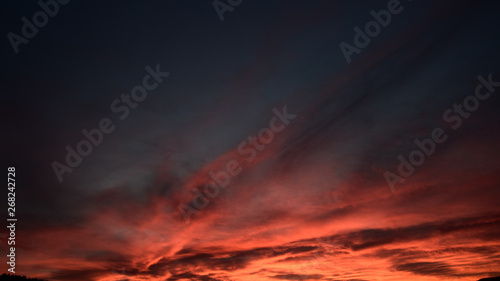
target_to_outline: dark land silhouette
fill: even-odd
[[[23,281],[27,280],[34,281],[48,281],[46,280],[39,279],[33,278],[27,278],[26,276],[22,276],[6,274],[5,273],[1,275],[0,276],[0,281]]]
[[[479,281],[500,281],[500,276],[496,276],[498,277],[483,278],[478,280]]]

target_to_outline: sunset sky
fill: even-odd
[[[355,27],[361,28],[374,19],[370,11],[387,10],[389,1],[241,1],[219,0],[232,9],[220,17],[211,1],[163,1],[75,1],[60,5],[56,15],[15,53],[6,35],[2,47],[2,164],[16,168],[16,274],[56,281],[181,280],[211,281],[282,280],[457,280],[472,281],[500,275],[500,3],[496,1],[399,1],[399,10],[369,43],[347,59],[339,46],[342,41],[354,47]],[[2,4],[2,32],[22,35],[23,17],[30,19],[42,8],[34,1],[11,1]],[[102,140],[73,167],[67,163],[68,146],[76,151],[79,143],[88,139],[83,132],[101,128],[102,120],[111,120],[112,132],[102,134]],[[146,82],[157,85],[132,106],[121,98]],[[1,273],[8,273],[6,227],[0,240]],[[0,196],[5,208],[2,218],[7,225],[7,189]],[[54,162],[71,170],[58,175]],[[427,144],[428,153],[419,151],[419,141]],[[421,162],[411,171],[411,156]],[[389,173],[397,180],[386,180]]]

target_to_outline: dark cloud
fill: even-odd
[[[460,218],[447,221],[442,221],[410,226],[402,228],[390,229],[368,229],[348,234],[340,240],[355,251],[362,250],[389,244],[400,243],[417,240],[426,239],[432,237],[438,237],[462,231],[468,235],[469,230],[475,237],[480,237],[485,233],[489,233],[493,232],[500,221],[500,215],[488,215],[470,218]]]
[[[421,275],[436,276],[452,276],[456,274],[456,273],[450,266],[445,263],[439,262],[416,262],[414,263],[410,263],[402,264],[395,266],[395,269],[399,271],[406,271],[411,272],[415,274]]]
[[[163,258],[155,264],[150,265],[148,269],[150,274],[155,275],[160,275],[166,272],[177,272],[181,268],[202,267],[214,270],[233,271],[247,267],[250,262],[261,259],[266,258],[281,256],[289,254],[298,254],[310,252],[316,250],[317,246],[281,246],[277,247],[258,248],[250,250],[229,252],[225,251],[208,253],[189,254],[183,257],[170,259],[166,258]],[[195,249],[185,249],[176,254],[194,253]]]
[[[219,281],[223,279],[219,279],[213,278],[208,275],[198,275],[188,272],[184,272],[184,273],[173,275],[166,279],[166,281],[184,280],[187,279],[197,281]]]
[[[325,276],[318,274],[309,275],[297,274],[284,274],[282,275],[275,275],[270,277],[272,278],[282,280],[318,280],[323,278]]]
[[[93,268],[89,268],[87,269],[76,269],[74,270],[70,269],[60,270],[55,272],[51,274],[50,278],[54,280],[93,280],[99,277],[102,273],[107,272],[108,271],[104,271],[101,269]]]

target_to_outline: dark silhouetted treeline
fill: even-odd
[[[45,280],[32,278],[28,278],[24,276],[20,276],[7,274],[3,273],[5,274],[0,275],[0,281],[24,281],[28,280],[35,281],[47,281]]]
[[[477,281],[500,281],[500,276],[496,276],[498,277],[484,278],[483,278]]]

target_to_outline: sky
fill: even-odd
[[[202,1],[128,1],[122,2],[43,0],[2,2],[2,125],[2,160],[4,171],[15,167],[15,274],[55,281],[182,280],[210,281],[281,280],[477,280],[500,275],[500,113],[500,21],[497,1],[396,1],[260,1],[238,0]],[[1,273],[13,273],[9,269],[9,228],[0,232]],[[0,194],[4,226],[9,226],[8,189]],[[47,20],[33,32],[25,22],[41,21]]]

